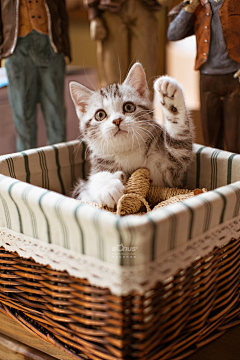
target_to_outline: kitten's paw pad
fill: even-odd
[[[95,179],[94,180],[94,185],[91,181],[90,187],[90,191],[94,200],[100,205],[106,205],[111,208],[114,208],[120,198],[124,193],[125,188],[124,184],[125,184],[127,179],[125,173],[118,171],[114,173],[102,172],[94,175]]]
[[[159,78],[158,78],[154,84],[154,88],[155,90],[158,94],[163,107],[167,108],[170,112],[174,114],[178,113],[178,107],[182,108],[182,105],[184,105],[184,101],[183,92],[181,87],[176,80],[168,76],[163,76]]]

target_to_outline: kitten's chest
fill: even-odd
[[[158,184],[161,177],[161,172],[166,169],[167,163],[163,161],[163,157],[158,153],[153,153],[149,152],[149,153],[137,151],[133,152],[116,156],[115,160],[116,170],[122,169],[127,175],[131,175],[134,171],[140,168],[145,168],[149,169],[150,173],[150,177],[154,184],[154,186]]]
[[[146,167],[147,162],[147,158],[145,154],[138,151],[139,152],[135,151],[137,152],[126,153],[116,156],[115,160],[116,166],[120,168],[126,173],[130,175],[131,174],[137,169],[142,167]]]

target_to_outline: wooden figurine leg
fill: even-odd
[[[104,20],[108,31],[108,35],[106,39],[102,41],[97,41],[97,52],[98,64],[100,73],[101,81],[101,86],[105,86],[109,84],[122,82],[125,78],[128,70],[129,70],[129,42],[128,29],[122,18],[121,14],[119,13],[116,14],[105,11],[103,15]]]
[[[149,11],[147,7],[143,5],[142,1],[135,0],[133,4],[134,7],[131,12],[135,14],[135,20],[131,26],[131,44],[130,57],[131,63],[138,61],[142,64],[146,73],[146,77],[148,82],[149,89],[152,91],[153,82],[156,78],[158,74],[157,71],[158,70],[159,58],[158,30],[158,25],[157,12]]]
[[[224,124],[225,142],[225,146],[226,150],[235,153],[240,153],[240,84],[238,79],[234,79],[231,73],[227,82],[228,94],[223,100],[224,108],[223,106],[224,116]]]
[[[47,137],[49,144],[53,144],[65,141],[66,139],[66,112],[64,98],[65,61],[63,54],[58,54],[54,53],[47,35],[42,35],[36,34],[36,41],[38,41],[40,51],[36,55],[36,59],[35,59],[40,81],[39,90],[39,98],[46,126]]]
[[[31,39],[30,34],[24,38],[19,38],[16,48],[15,53],[5,61],[6,69],[9,81],[8,89],[9,99],[13,116],[15,127],[17,134],[17,151],[22,151],[26,149],[37,147],[37,135],[36,116],[38,96],[37,97],[38,85],[38,76],[36,68],[32,60],[31,54],[29,52],[29,47],[31,44]]]
[[[205,75],[201,74],[200,79],[200,89],[201,111],[201,118],[204,141],[206,146],[215,147],[220,149],[224,149],[223,116],[223,105],[220,94],[213,90],[212,82],[213,80],[211,75]],[[217,84],[215,87],[217,88]]]

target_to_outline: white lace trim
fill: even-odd
[[[77,254],[73,251],[62,248],[56,245],[46,244],[39,240],[34,239],[5,228],[0,228],[0,246],[4,247],[6,251],[17,252],[22,258],[31,258],[38,263],[45,265],[49,265],[55,270],[66,271],[72,276],[86,279],[94,286],[105,288],[109,288],[112,294],[119,296],[127,295],[133,291],[136,291],[142,294],[151,289],[160,281],[165,281],[179,271],[188,267],[197,259],[207,255],[216,247],[221,247],[225,245],[232,239],[238,239],[240,234],[240,215],[236,218],[229,220],[182,245],[176,249],[169,251],[165,254],[154,261],[138,266],[121,266],[107,263],[95,258],[90,257],[86,255]]]

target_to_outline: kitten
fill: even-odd
[[[154,88],[161,103],[165,119],[165,125],[161,125],[153,117],[153,105],[149,98],[149,93],[145,73],[140,63],[136,63],[131,69],[125,81],[121,84],[110,85],[94,92],[75,82],[70,82],[70,91],[80,123],[80,130],[90,150],[91,171],[87,181],[80,179],[72,195],[77,199],[109,206],[113,208],[124,192],[124,185],[127,179],[136,169],[144,167],[149,169],[152,185],[175,187],[180,185],[185,171],[190,163],[192,157],[193,127],[186,108],[182,89],[175,79],[167,76],[162,76],[155,81]]]

